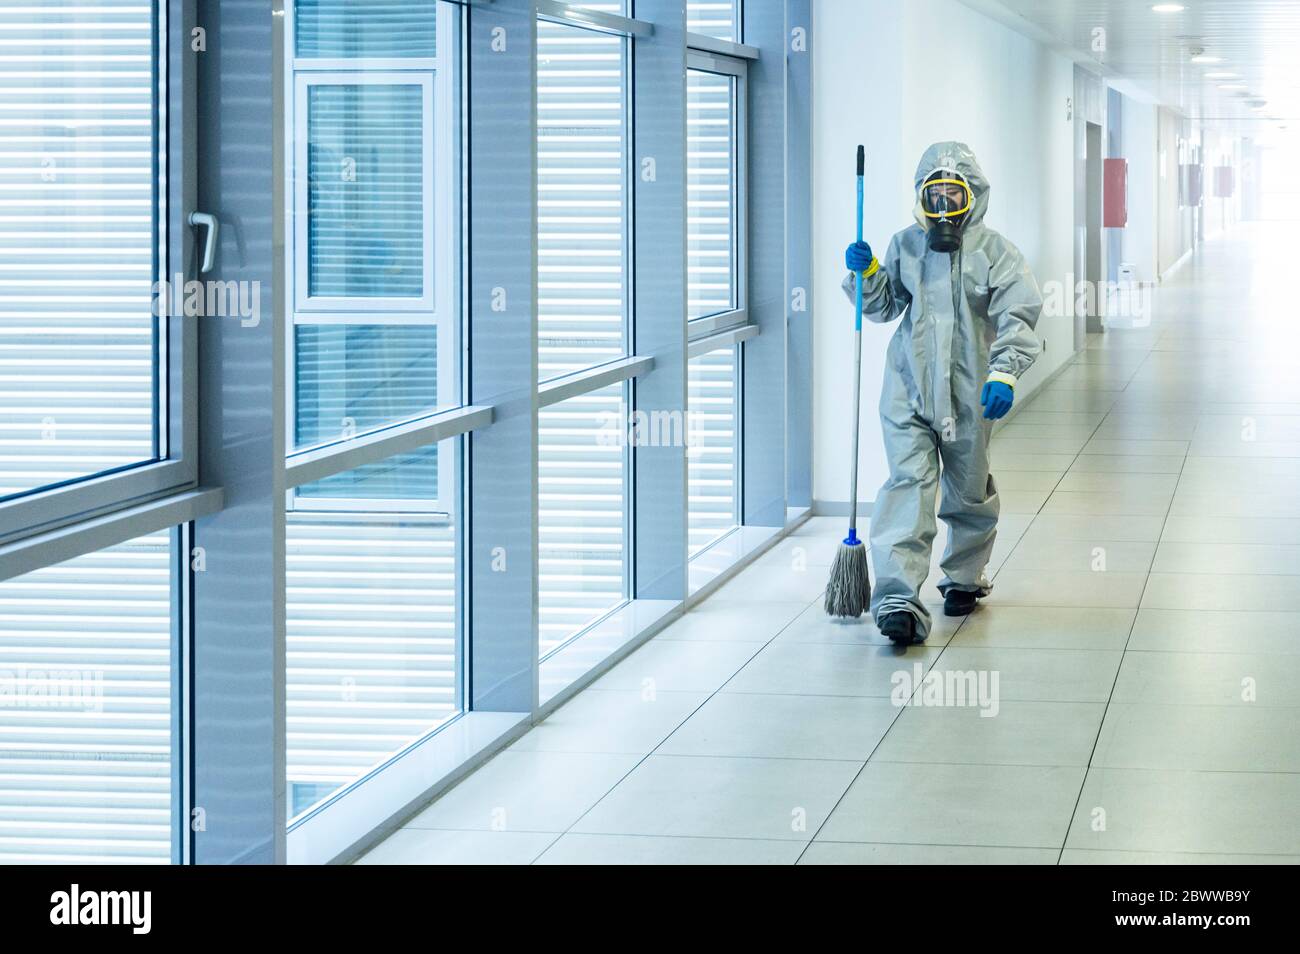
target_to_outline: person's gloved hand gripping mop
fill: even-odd
[[[869,608],[871,587],[867,549],[856,533],[861,354],[864,271],[857,275],[855,303],[855,352],[853,382],[854,393],[850,493],[850,514],[848,534],[839,547],[832,567],[825,595],[825,612],[831,616],[857,618]],[[857,152],[857,199],[856,212],[857,242],[863,241],[863,190],[865,159],[864,147],[859,144]]]

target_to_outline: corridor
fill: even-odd
[[[1003,514],[991,572],[995,592],[966,620],[946,620],[930,579],[937,625],[926,645],[895,651],[866,620],[846,625],[826,619],[819,601],[844,520],[815,516],[708,599],[420,813],[361,860],[370,863],[1139,863],[1300,862],[1300,502],[1291,491],[1300,477],[1300,387],[1285,245],[1274,226],[1255,222],[1210,240],[1155,294],[1151,325],[1100,335],[996,433],[994,458]],[[920,672],[970,674],[977,697],[900,707],[890,693]]]

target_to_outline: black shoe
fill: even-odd
[[[908,645],[916,641],[916,618],[910,613],[901,611],[883,615],[878,623],[880,632],[894,643],[898,645]]]
[[[950,589],[945,593],[944,608],[945,615],[951,617],[968,615],[975,609],[979,595],[972,591]]]

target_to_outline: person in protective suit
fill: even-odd
[[[990,188],[971,150],[963,143],[947,142],[932,145],[922,157],[915,178],[917,223],[893,236],[883,266],[864,241],[847,247],[844,291],[853,299],[857,280],[863,281],[863,316],[878,324],[903,319],[888,348],[879,412],[891,474],[876,498],[870,522],[870,545],[875,578],[870,610],[882,633],[899,645],[926,638],[931,618],[920,598],[936,533],[936,492],[942,491],[938,515],[950,528],[939,584],[946,616],[967,615],[992,588],[985,571],[994,542],[999,509],[996,485],[989,471],[988,444],[993,422],[1011,409],[1016,382],[1034,362],[1041,346],[1034,330],[1042,308],[1041,292],[1022,254],[1012,243],[983,223]]]

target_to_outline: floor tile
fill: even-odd
[[[1092,764],[1104,768],[1187,769],[1213,771],[1268,772],[1300,772],[1300,711],[1293,708],[1254,706],[1175,705],[1112,703],[1107,712]]]
[[[1159,703],[1177,705],[1190,705],[1300,707],[1300,655],[1129,651],[1125,654],[1114,688],[1113,703]],[[1292,709],[1300,720],[1300,708]]]
[[[781,642],[769,645],[725,685],[723,692],[782,693],[805,695],[889,697],[895,692],[896,676],[908,677],[916,664],[928,669],[942,650],[938,647],[915,645],[902,649],[891,647]]]
[[[1013,606],[987,604],[979,607],[955,633],[951,642],[952,647],[1001,647],[1035,649],[1124,650],[1135,615],[1134,609]]]
[[[551,752],[505,751],[467,777],[408,823],[407,827],[506,831],[563,832],[637,764],[640,756],[620,754],[582,754]]]
[[[1169,510],[1172,494],[1156,491],[1079,492],[1057,490],[1043,503],[1042,514],[1091,515],[1117,515],[1164,516]]]
[[[718,601],[761,601],[802,602],[806,604],[819,597],[825,589],[827,575],[825,571],[812,566],[802,571],[783,566],[753,566],[724,585],[709,598]]]
[[[1167,609],[1187,609],[1265,611],[1293,610],[1300,605],[1300,576],[1228,574],[1153,573],[1149,577],[1142,595],[1142,606]]]
[[[987,600],[1002,605],[1068,606],[1085,607],[1138,607],[1149,577],[1143,572],[1121,572],[1108,569],[1104,572],[1048,570],[1024,570],[1007,568],[999,571],[994,582],[993,594]]]
[[[817,835],[816,841],[964,845],[995,845],[1013,847],[1061,848],[1070,816],[1085,770],[1077,767],[999,766],[895,763],[870,761]]]
[[[580,693],[513,744],[511,751],[648,754],[690,716],[708,697],[706,692],[640,691],[613,691],[592,688]]]
[[[1201,610],[1179,610],[1146,608],[1138,610],[1128,649],[1142,651],[1225,653],[1300,654],[1300,631],[1295,614],[1283,611],[1263,612],[1244,612]]]
[[[657,749],[657,754],[680,755],[865,761],[900,712],[889,699],[840,696],[809,696],[723,692],[713,696]]]
[[[736,838],[662,837],[639,835],[609,835],[572,833],[564,835],[537,859],[536,864],[619,865],[791,865],[797,861],[804,846],[801,842]]]
[[[764,645],[760,642],[686,640],[665,640],[653,639],[630,655],[592,685],[594,689],[623,690],[652,693],[659,691],[713,692],[743,667]]]
[[[365,865],[472,865],[529,864],[559,837],[555,833],[536,832],[439,830],[404,828],[394,833],[356,862]]]
[[[734,601],[721,602],[706,599],[658,634],[655,639],[662,640],[765,642],[773,637],[806,609],[808,604],[801,602],[781,602],[759,601],[745,603]]]
[[[1151,568],[1154,573],[1191,574],[1300,575],[1300,545],[1197,543],[1165,541],[1159,545]]]
[[[1062,540],[1047,533],[1032,529],[1023,536],[999,571],[1010,570],[1045,571],[1145,573],[1149,570],[1157,548],[1155,541],[1083,540]]]
[[[775,637],[777,642],[839,643],[853,645],[871,645],[892,647],[892,642],[880,634],[870,615],[866,613],[857,619],[835,618],[827,616],[821,603],[813,603]],[[932,627],[925,644],[930,647],[940,647],[946,644],[961,623],[961,618],[943,616],[943,603],[926,604],[932,618]]]
[[[997,674],[996,690],[1001,700],[1021,700],[1051,702],[1107,702],[1124,653],[1110,651],[1004,648],[999,647],[983,648],[949,645],[932,668],[935,673],[980,673]]]
[[[1061,855],[1059,864],[1066,865],[1226,865],[1295,864],[1300,863],[1300,855],[1252,855],[1213,853],[1116,851],[1081,849],[1066,849]]]
[[[589,833],[746,838],[807,841],[820,826],[861,767],[857,762],[652,755],[575,825],[573,831]]]
[[[1060,852],[1055,848],[1015,848],[988,846],[944,845],[878,844],[827,842],[818,841],[808,845],[798,863],[805,865],[1055,865]]]
[[[1300,855],[1300,774],[1285,774],[1093,768],[1089,770],[1065,848],[1169,852],[1205,852]]]
[[[1106,706],[1101,703],[1036,702],[1001,700],[993,706],[906,707],[872,757],[872,762],[939,762],[957,764],[1046,765],[1087,766]]]
[[[1182,454],[1162,454],[1098,453],[1091,452],[1086,449],[1075,459],[1068,468],[1069,473],[1136,473],[1169,474],[1177,475],[1181,471],[1185,459]]]

